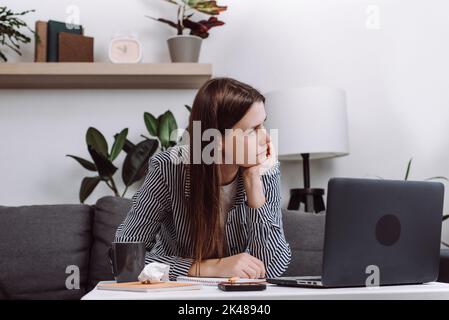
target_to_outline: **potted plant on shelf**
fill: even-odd
[[[18,18],[36,10],[30,10],[19,12],[14,12],[9,9],[5,6],[0,6],[0,60],[7,62],[8,60],[5,53],[2,50],[5,48],[9,48],[14,52],[21,56],[20,45],[21,43],[26,44],[31,42],[31,38],[25,34],[21,32],[21,29],[24,28],[28,29],[31,33],[35,34],[35,32],[29,28],[26,22]]]
[[[225,24],[224,22],[219,20],[216,16],[227,9],[227,6],[219,6],[216,1],[200,0],[164,0],[177,6],[177,18],[176,22],[162,18],[157,18],[150,16],[145,16],[151,19],[161,22],[170,26],[177,30],[177,35],[172,37],[167,40],[172,62],[198,62],[202,41],[209,36],[209,30],[214,27],[221,26]],[[211,16],[206,20],[194,21],[191,19],[195,12]],[[190,35],[184,33],[190,29]]]

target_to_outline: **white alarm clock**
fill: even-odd
[[[136,35],[131,34],[129,35],[116,35],[111,39],[109,47],[109,59],[114,63],[137,63],[141,61],[142,55],[142,46]]]

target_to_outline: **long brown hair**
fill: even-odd
[[[201,157],[201,163],[193,162],[193,121],[201,121],[201,134],[208,129],[218,129],[223,136],[226,129],[232,128],[247,112],[254,102],[265,102],[265,98],[259,91],[248,85],[233,79],[221,77],[209,80],[200,88],[194,100],[190,117],[188,132],[191,138],[190,145],[190,158],[189,169],[191,190],[188,202],[188,221],[190,221],[190,236],[193,246],[193,257],[198,263],[205,259],[222,258],[228,254],[223,215],[220,212],[220,174],[219,165],[215,163],[209,164],[204,163]],[[201,153],[209,141],[202,141],[197,145],[201,145]],[[195,275],[201,275],[199,270]]]

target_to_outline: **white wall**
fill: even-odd
[[[449,70],[449,21],[447,17],[449,3],[444,0],[370,0],[223,0],[218,3],[229,5],[229,10],[220,16],[228,24],[212,30],[210,38],[204,42],[201,61],[213,63],[215,75],[227,75],[249,83],[264,91],[285,87],[321,84],[345,88],[348,94],[351,155],[342,158],[316,161],[312,165],[312,182],[315,187],[325,187],[329,176],[379,176],[402,179],[408,158],[413,157],[412,179],[421,179],[437,175],[449,176],[449,93],[447,89]],[[130,127],[130,138],[136,141],[145,130],[142,119],[143,111],[159,113],[170,107],[183,127],[188,121],[183,105],[192,101],[195,92],[191,90],[177,91],[0,91],[0,170],[2,177],[0,188],[0,205],[13,205],[47,203],[76,203],[80,180],[87,173],[64,154],[88,155],[84,142],[84,134],[88,126],[95,126],[110,137],[124,127]],[[173,7],[161,0],[105,1],[68,0],[5,0],[1,3],[17,10],[34,8],[38,11],[25,19],[33,24],[36,19],[65,20],[67,5],[74,4],[79,6],[86,35],[95,36],[95,61],[107,61],[107,44],[112,34],[124,30],[134,30],[144,43],[144,62],[168,62],[169,58],[165,40],[173,31],[167,27],[147,19],[142,15],[152,13],[157,16],[174,15]],[[284,206],[288,199],[288,189],[302,185],[300,163],[282,164]],[[380,29],[366,28],[367,9],[372,4],[380,9]],[[31,44],[25,48],[23,58],[14,57],[11,61],[32,61],[33,51]],[[86,203],[90,203],[110,191],[104,187],[96,190]],[[449,231],[446,227],[445,239],[449,239]]]

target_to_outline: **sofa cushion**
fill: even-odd
[[[115,233],[118,226],[125,218],[132,205],[131,199],[111,196],[107,196],[99,199],[93,207],[94,211],[93,237],[94,239],[91,251],[88,287],[89,290],[93,289],[99,281],[110,280],[114,280],[109,260],[108,251],[115,236]]]
[[[286,239],[291,248],[292,254],[292,259],[287,270],[284,272],[283,276],[308,276],[321,275],[322,259],[322,253],[324,242],[324,232],[325,216],[324,211],[316,214],[301,212],[303,211],[283,210],[283,224]]]
[[[0,206],[0,225],[3,226],[0,236],[0,298],[7,299],[78,299],[86,293],[89,257],[91,242],[91,227],[93,215],[89,205],[39,205],[12,207]],[[80,273],[80,288],[68,290],[66,286],[66,280],[73,273],[66,273],[67,266],[78,266]]]

